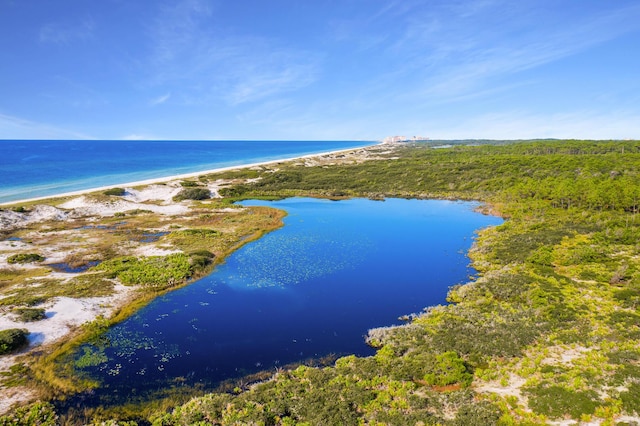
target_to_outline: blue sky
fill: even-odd
[[[634,0],[123,0],[0,0],[0,139],[329,139],[379,139],[389,135],[422,135],[434,138],[640,138],[640,1]]]

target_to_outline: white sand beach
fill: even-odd
[[[380,144],[359,148],[351,148],[292,157],[281,159],[246,164],[219,168],[195,172],[168,176],[137,181],[104,186],[75,191],[68,192],[40,197],[27,198],[9,202],[0,203],[0,206],[7,206],[16,205],[24,203],[31,203],[36,201],[47,200],[70,197],[121,187],[136,187],[154,184],[164,183],[175,180],[194,178],[199,176],[227,171],[270,165],[285,162],[328,156],[334,156],[339,154],[357,151],[381,145]]]

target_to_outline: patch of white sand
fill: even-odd
[[[29,333],[29,347],[19,354],[0,357],[0,371],[8,369],[14,363],[17,356],[30,352],[36,347],[54,342],[66,336],[76,327],[101,315],[108,317],[119,307],[124,305],[129,298],[132,288],[116,284],[114,296],[75,299],[67,297],[57,297],[41,307],[45,309],[46,318],[40,321],[24,323],[16,320],[14,315],[9,312],[0,312],[0,330],[15,328],[27,329]]]
[[[145,245],[138,247],[134,250],[133,254],[136,256],[148,257],[155,256],[165,256],[176,253],[180,253],[182,251],[171,249],[166,249],[150,245]]]
[[[100,315],[108,317],[118,308],[125,305],[134,289],[116,284],[114,296],[78,299],[64,297],[55,298],[44,306],[46,318],[36,322],[24,323],[15,321],[15,316],[7,312],[0,312],[0,330],[15,328],[27,329],[30,333],[28,337],[30,346],[18,353],[0,357],[0,371],[6,371],[17,362],[17,358],[33,351],[40,346],[49,344],[65,337],[74,329],[82,324],[93,320]],[[2,398],[0,398],[0,414],[7,412],[13,405],[28,402],[34,398],[34,393],[27,388],[19,387],[5,389],[0,387]]]
[[[8,412],[11,407],[15,404],[24,403],[30,401],[36,397],[33,391],[29,389],[24,387],[0,388],[2,394],[2,398],[0,398],[0,415]]]
[[[7,229],[11,229],[18,226],[24,226],[31,223],[53,220],[61,221],[67,219],[69,213],[55,207],[47,205],[38,205],[28,212],[18,212],[11,210],[0,210],[0,228]]]
[[[172,198],[182,190],[181,186],[170,183],[165,185],[150,185],[140,190],[132,188],[125,188],[125,194],[122,198],[129,201],[138,203],[150,201],[161,201],[166,204],[173,203]]]
[[[169,205],[159,205],[133,202],[122,199],[114,201],[104,202],[93,201],[84,196],[80,196],[69,201],[61,205],[60,207],[73,210],[73,216],[79,217],[82,216],[112,216],[117,213],[122,213],[133,210],[148,210],[158,214],[167,215],[177,215],[186,213],[189,209],[187,205],[177,203]]]

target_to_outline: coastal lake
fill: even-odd
[[[285,365],[332,355],[371,355],[374,351],[363,342],[368,329],[402,323],[397,317],[422,311],[427,306],[444,303],[449,286],[466,282],[473,273],[466,255],[477,229],[502,223],[502,219],[474,212],[478,203],[429,200],[388,199],[384,201],[361,199],[338,201],[303,198],[292,198],[274,202],[248,201],[241,204],[269,206],[288,211],[284,227],[246,245],[234,253],[209,276],[157,299],[127,320],[111,328],[102,343],[81,346],[76,358],[76,369],[103,383],[82,401],[83,405],[120,403],[133,399],[144,399],[163,389],[185,386],[211,390],[224,381],[264,370],[272,371]]]

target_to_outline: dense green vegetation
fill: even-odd
[[[18,316],[19,320],[23,322],[30,322],[39,321],[45,318],[45,310],[41,308],[17,308],[12,311]]]
[[[487,208],[510,219],[499,227],[482,231],[471,255],[480,276],[475,282],[453,288],[448,296],[449,305],[433,307],[405,326],[372,331],[370,341],[381,349],[371,358],[346,357],[337,361],[335,367],[319,369],[302,367],[294,371],[277,373],[273,379],[234,395],[214,394],[193,400],[170,413],[154,415],[154,425],[192,424],[198,422],[226,424],[417,424],[487,425],[492,424],[545,424],[550,419],[597,420],[610,424],[621,414],[638,415],[640,367],[640,263],[638,259],[640,220],[637,216],[640,197],[640,142],[541,141],[515,144],[471,146],[457,145],[447,149],[414,146],[401,148],[390,154],[397,159],[322,167],[281,167],[252,183],[245,182],[223,190],[224,195],[241,198],[296,195],[381,197],[385,196],[477,199],[487,202]]]
[[[126,192],[124,188],[121,188],[117,187],[115,188],[111,188],[106,190],[103,194],[109,196],[121,196],[125,195]]]
[[[186,188],[197,187],[201,185],[199,182],[192,181],[188,181],[181,181],[180,184],[183,188]]]
[[[7,258],[7,262],[10,264],[14,264],[21,263],[19,264],[27,263],[42,262],[44,259],[44,257],[38,254],[34,253],[22,253],[18,254],[12,255]]]
[[[307,167],[295,163],[278,164],[277,169],[231,174],[237,183],[220,191],[229,198],[282,197],[294,195],[473,199],[485,202],[484,210],[507,217],[505,224],[481,231],[470,254],[479,277],[473,282],[450,289],[447,305],[431,307],[403,326],[371,330],[368,341],[378,349],[375,356],[364,358],[351,356],[338,359],[333,367],[315,368],[307,366],[277,372],[270,380],[251,386],[239,383],[233,393],[215,393],[194,399],[169,411],[140,406],[118,411],[121,420],[149,421],[155,425],[222,424],[308,425],[341,424],[537,425],[565,419],[614,425],[622,415],[640,416],[640,217],[640,141],[536,141],[523,143],[463,145],[435,149],[428,145],[402,146],[371,161]],[[99,265],[118,278],[144,284],[149,270],[159,265],[182,280],[190,267],[208,258],[199,242],[223,238],[224,234],[200,230],[199,225],[237,220],[201,216],[187,229],[172,232],[167,238],[192,253],[168,261],[167,257],[145,261],[121,258]],[[87,413],[97,424],[116,415],[111,411]],[[90,362],[101,354],[87,353],[82,362]],[[212,181],[223,176],[211,175],[205,178]]]
[[[17,409],[10,415],[0,417],[0,426],[14,426],[27,425],[50,426],[55,426],[59,424],[57,415],[53,406],[49,403],[37,402],[26,407],[22,407]]]
[[[105,271],[110,278],[117,278],[123,283],[127,285],[141,285],[162,288],[174,286],[185,281],[193,275],[193,268],[188,256],[178,253],[166,256],[154,256],[140,259],[132,256],[119,257],[103,262],[95,268],[98,270]]]
[[[24,329],[8,329],[4,330],[0,330],[0,356],[17,350],[23,347],[27,344],[27,339],[28,331]]]
[[[187,187],[182,190],[174,197],[174,201],[191,200],[202,200],[207,199],[211,197],[211,193],[207,188],[199,187]]]

